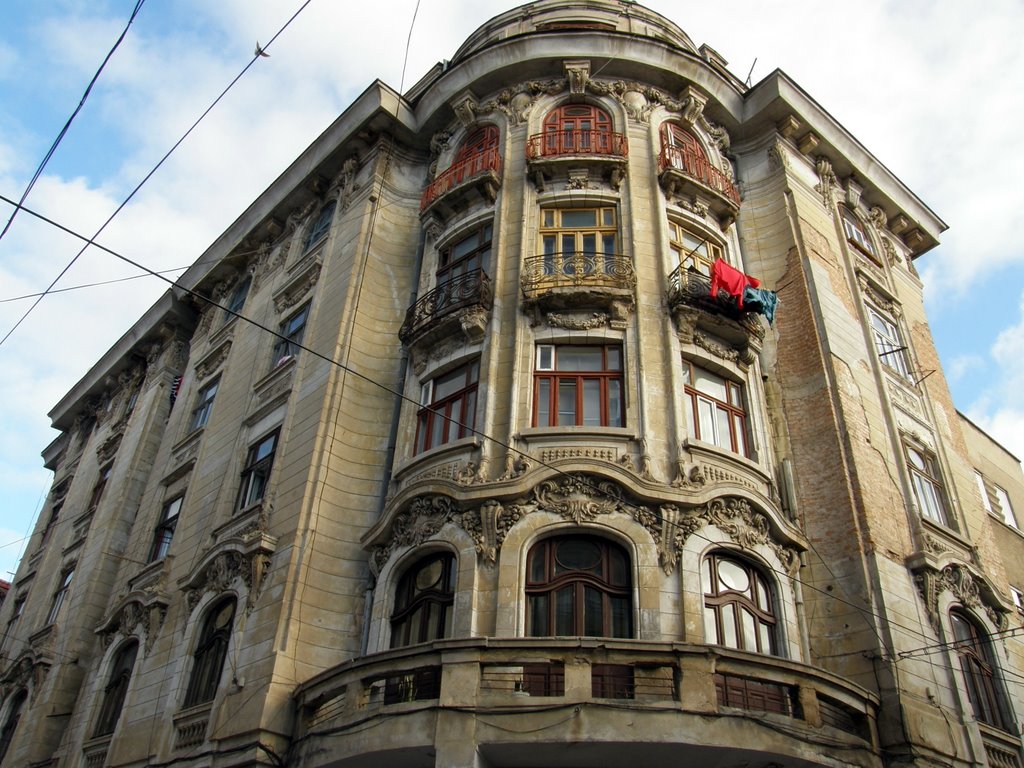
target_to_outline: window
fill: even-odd
[[[607,112],[594,106],[583,104],[564,105],[554,110],[545,117],[543,125],[543,145],[542,154],[546,156],[554,156],[566,154],[600,154],[619,153],[623,151],[613,140],[611,119]]]
[[[564,209],[542,209],[541,214],[540,244],[543,257],[543,271],[544,275],[571,276],[595,273],[614,274],[614,259],[616,252],[617,231],[615,207]]]
[[[58,522],[64,501],[58,501],[53,503],[50,515],[42,535],[42,539],[40,545],[45,544]]]
[[[64,572],[61,579],[60,585],[54,595],[50,610],[47,617],[46,624],[48,625],[55,622],[60,612],[60,610],[68,595],[74,572],[73,568]]]
[[[93,734],[93,738],[112,734],[120,716],[138,651],[138,642],[134,641],[125,644],[119,649],[111,664],[111,671],[104,692],[99,715]]]
[[[912,378],[907,353],[907,348],[903,341],[897,326],[874,309],[869,306],[868,311],[877,353],[883,364],[908,379]]]
[[[27,699],[27,691],[23,689],[13,696],[9,707],[7,717],[0,732],[0,763],[2,763],[5,756],[12,741],[24,707]]]
[[[873,260],[877,260],[875,249],[860,219],[852,212],[845,208],[841,208],[841,216],[845,234],[849,242],[861,251],[870,256]]]
[[[239,494],[238,509],[245,509],[259,502],[264,498],[271,470],[279,432],[275,431],[250,447],[242,473]]]
[[[927,453],[923,450],[906,444],[905,449],[908,465],[917,502],[923,516],[943,525],[948,525],[947,513],[943,499],[943,487],[934,455]]]
[[[468,274],[476,270],[486,270],[489,262],[491,251],[492,225],[488,223],[455,243],[446,247],[440,252],[437,276],[437,284]]]
[[[1000,519],[1006,524],[1017,529],[1018,526],[1014,512],[1006,491],[985,478],[980,472],[974,471],[984,507],[988,513]]]
[[[592,536],[574,535],[545,539],[531,548],[527,562],[527,635],[532,636],[559,636],[632,637],[631,584],[628,555],[621,547],[607,540]]]
[[[395,607],[391,620],[392,635],[391,647],[399,647],[446,638],[451,635],[455,576],[455,558],[449,554],[439,554],[420,560],[403,575],[396,591]]]
[[[424,384],[421,389],[421,409],[419,413],[416,442],[416,453],[471,435],[475,426],[475,418],[479,372],[479,360],[474,360],[453,370],[438,376]]]
[[[955,609],[949,615],[955,641],[955,649],[958,654],[968,696],[974,715],[978,720],[996,728],[1005,729],[1004,721],[996,686],[994,670],[991,654],[991,641],[986,635],[967,614]]]
[[[322,208],[307,233],[303,245],[303,251],[306,252],[321,241],[328,234],[336,205],[336,201],[331,201]]]
[[[155,530],[153,543],[151,549],[149,563],[163,558],[167,555],[173,536],[184,497],[180,496],[164,505],[160,520]]]
[[[686,411],[690,430],[696,439],[713,444],[741,455],[747,456],[746,421],[742,386],[683,360]]]
[[[191,414],[189,432],[194,431],[206,425],[208,421],[212,407],[214,398],[217,392],[219,385],[219,381],[214,381],[201,389],[198,396],[196,405]]]
[[[251,286],[251,277],[247,276],[236,285],[232,293],[226,306],[229,316],[241,312]]]
[[[301,345],[311,305],[307,304],[288,319],[280,324],[278,333],[281,335],[274,347],[274,355],[275,365],[279,365],[289,359],[298,355]]]
[[[112,464],[108,464],[100,470],[99,478],[91,493],[90,500],[88,504],[87,511],[92,512],[96,510],[102,498],[105,487],[110,477],[112,469]]]
[[[1010,589],[1012,601],[1016,609],[1019,613],[1024,613],[1024,590],[1011,586]]]
[[[22,614],[27,596],[26,594],[21,594],[15,598],[10,619],[8,621],[8,634],[13,626],[14,626]]]
[[[696,137],[681,125],[667,121],[661,125],[661,132],[665,166],[686,171],[691,175],[700,177],[703,175],[700,171],[709,164],[706,153]]]
[[[772,592],[768,582],[757,568],[743,560],[719,552],[710,554],[702,563],[702,585],[704,592],[704,608],[705,636],[708,643],[765,654],[777,654],[776,623],[773,608]]]
[[[226,657],[233,624],[235,608],[234,598],[221,601],[209,611],[205,619],[193,656],[193,666],[184,702],[185,708],[212,701],[216,694]]]
[[[616,345],[600,346],[538,345],[534,379],[534,426],[603,426],[620,427],[624,425],[623,380],[622,348]]]
[[[710,278],[712,265],[715,260],[724,258],[722,247],[717,243],[704,236],[693,233],[676,222],[669,221],[670,239],[670,248],[677,256],[678,262],[684,270],[698,273]]]

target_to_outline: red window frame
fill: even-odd
[[[545,345],[537,346],[534,386],[533,426],[584,426],[621,427],[625,425],[625,406],[623,350],[621,345]],[[564,356],[567,350],[596,349],[601,351],[601,368],[594,370],[570,370],[560,368],[560,354]],[[599,397],[599,424],[586,423],[585,393],[596,383],[598,387]],[[573,423],[562,423],[561,394],[566,384],[574,387]],[[616,388],[618,392],[618,408],[613,411],[611,404]],[[550,353],[550,364],[544,358]],[[546,423],[541,422],[546,413]]]
[[[583,153],[596,153],[605,154],[613,151],[612,122],[610,115],[601,108],[587,104],[566,104],[555,109],[546,116],[543,123],[544,145],[543,155],[553,155]]]
[[[742,385],[684,359],[683,366],[685,381],[684,387],[690,428],[697,439],[715,445],[743,456],[747,456],[749,452],[749,443],[747,431],[747,416],[744,404],[744,395]],[[723,381],[727,399],[723,400],[697,388],[695,383],[698,370],[704,374]],[[703,434],[701,426],[700,407],[702,401],[709,403],[715,408],[713,425],[715,434],[709,435]],[[718,418],[722,415],[726,416],[729,427],[728,435],[722,435]]]
[[[452,370],[438,375],[423,385],[415,445],[416,454],[473,434],[479,381],[479,359],[474,359]],[[460,387],[458,380],[461,375],[462,381]],[[453,391],[450,386],[458,386]]]
[[[774,614],[774,600],[771,584],[758,567],[726,552],[713,552],[702,561],[706,642],[769,655],[777,655],[777,620]],[[721,570],[724,564],[745,573],[747,582],[745,589],[740,589],[722,576]],[[731,638],[727,628],[731,628]]]

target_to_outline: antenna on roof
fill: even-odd
[[[757,62],[757,57],[755,57],[747,76],[745,80],[746,87],[751,87],[751,76],[755,66]]]

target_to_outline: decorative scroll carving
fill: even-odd
[[[569,86],[570,94],[577,96],[582,96],[586,90],[590,75],[590,64],[589,60],[568,60],[564,62],[564,66]]]
[[[615,448],[588,447],[574,447],[570,448],[554,448],[546,449],[541,452],[541,463],[547,463],[563,459],[576,459],[599,460],[615,462],[617,457],[617,452]]]
[[[788,169],[790,165],[788,154],[783,142],[777,138],[767,150],[767,156],[770,169],[775,170]]]
[[[219,345],[202,359],[196,366],[195,371],[197,380],[201,381],[206,378],[220,367],[226,359],[230,350],[232,343],[232,337],[229,336],[224,342]]]
[[[534,488],[534,500],[539,510],[552,512],[576,523],[592,520],[599,514],[607,514],[617,510],[621,503],[622,494],[617,485],[608,481],[591,479],[578,473],[544,481]]]
[[[884,210],[878,206],[874,206],[870,208],[868,216],[869,221],[879,230],[885,228],[887,221],[887,217]]]
[[[168,602],[162,599],[151,599],[146,602],[140,599],[131,599],[126,603],[97,631],[100,635],[103,646],[108,648],[117,633],[127,636],[141,634],[136,629],[140,629],[144,640],[144,651],[148,655],[161,629],[168,613]]]
[[[397,516],[394,522],[388,542],[374,548],[373,555],[374,564],[379,571],[393,551],[399,547],[416,546],[438,533],[445,524],[453,519],[457,513],[456,503],[451,497],[440,495],[416,497],[410,504],[408,508]]]
[[[96,452],[98,461],[100,465],[105,465],[113,458],[119,447],[123,437],[123,429],[112,432],[102,443],[98,445]]]
[[[888,262],[891,267],[904,262],[901,256],[890,239],[884,237],[880,239]]]
[[[707,482],[701,466],[697,464],[687,468],[684,462],[677,462],[677,478],[673,481],[672,486],[678,488],[698,489],[703,487]]]
[[[352,155],[344,161],[338,174],[333,180],[331,190],[337,189],[337,203],[339,211],[345,211],[350,205],[355,194],[361,186],[355,180],[360,167],[360,161],[356,155]]]
[[[280,313],[294,306],[309,293],[318,281],[321,270],[321,264],[319,260],[315,260],[294,279],[274,296],[274,303],[276,311]]]
[[[819,156],[816,160],[815,169],[820,182],[813,188],[821,195],[826,206],[831,206],[834,201],[834,190],[839,184],[837,176],[834,172],[830,162],[824,156]]]
[[[557,313],[547,313],[546,319],[549,326],[562,328],[572,330],[587,330],[605,326],[609,320],[609,314],[602,312],[594,312],[588,315],[577,315]]]
[[[529,472],[533,465],[533,461],[526,453],[519,451],[509,450],[506,456],[505,472],[499,479],[499,481],[507,481],[515,479],[524,475]]]
[[[738,351],[734,348],[725,346],[717,341],[707,334],[699,330],[694,330],[693,335],[693,344],[720,358],[731,361],[736,362],[740,356]]]
[[[260,595],[265,577],[270,564],[272,551],[263,546],[244,552],[234,549],[222,551],[191,578],[185,588],[189,615],[193,611],[204,594],[208,592],[224,592],[236,578],[240,578],[247,589],[246,613],[251,613]]]
[[[975,577],[966,565],[954,563],[944,567],[941,572],[929,567],[922,568],[914,577],[915,583],[924,601],[929,620],[936,632],[940,631],[941,621],[938,605],[939,596],[945,591],[949,591],[957,601],[967,608],[983,611],[999,630],[1004,630],[1008,624],[1007,613],[991,597],[992,590],[987,584]]]
[[[49,661],[31,652],[27,652],[16,661],[10,665],[0,680],[0,700],[5,700],[14,692],[21,689],[28,689],[30,700],[34,700],[44,681],[51,665]]]

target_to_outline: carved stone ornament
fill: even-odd
[[[816,160],[815,169],[820,182],[813,188],[821,195],[826,206],[831,206],[834,201],[834,191],[839,185],[838,179],[833,170],[831,163],[824,156],[819,156]]]
[[[549,326],[562,328],[570,330],[586,330],[607,326],[609,319],[609,314],[602,312],[594,312],[587,315],[582,315],[558,313],[547,313],[546,319]]]
[[[101,443],[97,447],[96,453],[99,464],[104,465],[113,459],[119,447],[123,437],[123,429],[115,431],[111,434]]]
[[[149,653],[166,619],[169,603],[152,595],[145,600],[138,597],[130,598],[105,621],[97,631],[105,648],[111,644],[117,634],[125,636],[141,636],[144,640],[145,655]]]
[[[454,519],[458,512],[455,501],[450,497],[442,495],[420,496],[412,500],[408,507],[396,517],[391,529],[391,534],[387,542],[373,548],[373,561],[378,573],[396,548],[402,547],[417,546],[438,533],[445,524]]]
[[[868,217],[869,221],[879,230],[883,229],[886,225],[887,219],[884,209],[878,206],[874,206],[869,209]]]
[[[19,690],[26,688],[29,692],[30,700],[35,700],[36,694],[41,687],[51,666],[50,661],[37,655],[31,651],[27,651],[16,661],[7,668],[0,680],[0,701],[6,700],[10,695]]]
[[[243,552],[236,549],[227,549],[220,552],[199,569],[184,587],[189,615],[193,612],[203,595],[209,592],[219,593],[228,589],[235,580],[240,578],[247,591],[246,612],[251,613],[260,595],[265,577],[270,564],[272,551],[268,548],[261,545]]]
[[[882,237],[881,240],[884,251],[888,262],[891,267],[904,262],[899,253],[892,242],[889,238]]]
[[[437,216],[432,214],[424,223],[424,230],[427,236],[432,242],[437,243],[443,234],[444,230],[442,222]]]
[[[354,196],[361,186],[355,180],[360,167],[360,161],[356,155],[352,155],[343,162],[339,172],[332,182],[331,189],[328,194],[333,194],[333,190],[337,190],[337,200],[338,210],[343,212],[349,207]]]
[[[940,631],[941,621],[938,605],[939,597],[943,591],[949,591],[960,604],[970,609],[983,611],[999,631],[1005,630],[1008,624],[1007,613],[991,596],[993,592],[989,585],[974,575],[966,565],[953,563],[938,571],[930,567],[923,567],[914,577],[915,583],[924,601],[929,620],[936,632]]]
[[[698,347],[706,351],[715,356],[728,361],[737,362],[740,357],[739,352],[734,348],[718,342],[714,338],[698,329],[693,330],[693,343]]]
[[[321,270],[321,263],[318,259],[313,261],[283,288],[274,295],[274,302],[275,308],[278,313],[284,312],[296,305],[311,291],[318,281]]]
[[[772,170],[777,170],[788,169],[790,165],[788,154],[784,142],[777,138],[767,150],[767,155],[769,166]]]
[[[571,95],[581,96],[585,93],[590,75],[590,64],[589,60],[566,60],[564,65]]]
[[[195,371],[197,380],[201,381],[220,368],[226,359],[230,350],[232,343],[232,337],[228,336],[225,340],[209,353],[202,358],[196,366]]]

